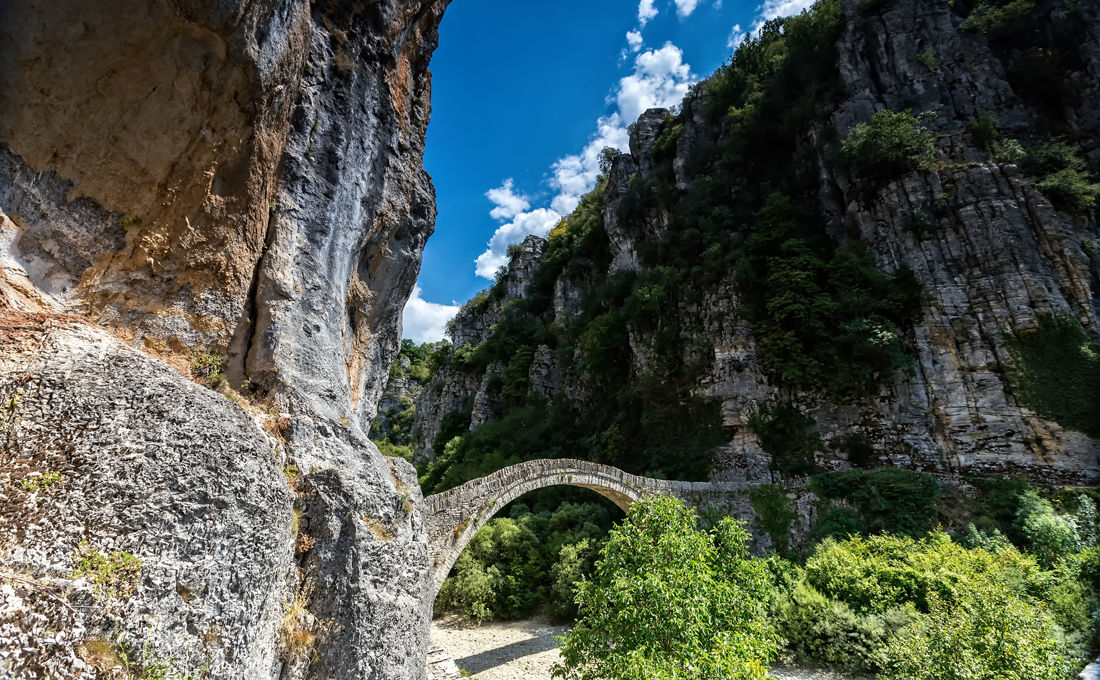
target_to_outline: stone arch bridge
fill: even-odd
[[[520,463],[425,499],[429,552],[433,562],[434,593],[438,591],[458,557],[471,539],[501,508],[525,493],[550,486],[567,485],[590,489],[608,498],[625,512],[635,502],[654,495],[665,494],[677,497],[694,507],[712,505],[727,514],[750,520],[754,517],[748,494],[753,485],[716,482],[691,482],[660,480],[633,475],[613,467],[574,459],[545,459]]]

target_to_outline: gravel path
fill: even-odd
[[[550,667],[560,659],[554,637],[564,634],[567,628],[539,620],[489,622],[475,627],[456,618],[447,617],[432,622],[431,641],[442,647],[452,657],[459,668],[467,671],[480,680],[551,680]]]
[[[457,618],[446,617],[433,622],[431,634],[432,643],[441,646],[459,667],[480,680],[552,680],[549,669],[559,658],[554,638],[565,633],[568,628],[537,619],[500,622],[488,622],[476,627]],[[782,668],[772,670],[773,675],[784,680],[857,680],[829,672]]]

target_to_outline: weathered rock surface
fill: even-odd
[[[399,343],[400,314],[419,269],[421,250],[435,223],[434,193],[421,161],[431,102],[429,63],[446,0],[224,0],[88,2],[19,0],[0,4],[0,306],[12,320],[30,313],[73,314],[107,328],[110,334],[54,316],[8,322],[0,347],[0,392],[26,394],[4,426],[0,570],[38,583],[89,608],[76,615],[35,584],[1,578],[0,675],[30,678],[90,677],[88,635],[100,653],[117,653],[116,635],[187,672],[205,666],[214,678],[422,677],[427,643],[429,574],[416,478],[407,464],[384,459],[365,434]],[[119,604],[91,603],[87,584],[69,579],[80,538],[103,551],[129,551],[143,561],[134,597]],[[229,384],[255,401],[250,411],[184,378],[202,353],[224,357]],[[65,477],[55,492],[24,493],[24,474],[53,471]],[[124,344],[166,361],[176,372]]]
[[[227,354],[230,379],[239,387],[246,379],[289,403],[311,402],[307,410],[369,423],[397,348],[400,313],[418,272],[421,250],[434,225],[434,193],[421,161],[430,110],[430,59],[446,0],[386,1],[147,2],[97,3],[58,1],[6,3],[0,10],[0,208],[19,229],[8,252],[41,291],[111,327],[136,345],[185,369],[199,349]]]
[[[115,641],[122,635],[134,653],[147,644],[151,653],[185,675],[207,666],[212,677],[278,677],[282,656],[280,632],[284,603],[293,598],[292,493],[287,484],[277,446],[241,406],[212,391],[185,380],[167,366],[125,346],[101,330],[56,317],[5,315],[0,321],[0,438],[0,589],[0,676],[12,678],[92,678],[115,663],[92,652],[97,643],[116,653]],[[118,590],[132,589],[132,597],[97,595],[94,573],[74,579],[82,544],[104,556],[126,551],[140,560],[140,573],[119,576]],[[51,475],[59,476],[52,484],[34,486]]]
[[[459,364],[444,365],[434,376],[427,388],[419,393],[416,399],[415,442],[414,459],[419,462],[434,459],[439,452],[434,450],[434,442],[442,428],[443,419],[448,413],[459,412],[467,414],[468,426],[472,428],[502,415],[502,406],[489,393],[489,376],[501,367],[495,365],[480,375]],[[500,310],[511,302],[523,296],[547,245],[547,240],[530,234],[511,250],[507,269],[491,294],[477,304],[467,304],[459,312],[449,326],[452,347],[476,346],[490,337],[494,326],[500,319]],[[559,380],[545,353],[540,352],[536,364],[540,371],[535,384],[545,392]]]

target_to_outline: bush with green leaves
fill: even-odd
[[[472,538],[441,588],[436,601],[436,610],[454,612],[476,621],[498,618],[519,618],[543,611],[562,620],[572,619],[576,612],[573,600],[573,585],[590,573],[598,550],[611,525],[612,511],[606,502],[555,501],[576,495],[546,491],[523,498],[535,503],[534,510],[524,502],[514,503],[504,515],[493,518]]]
[[[855,672],[874,672],[883,668],[886,660],[885,649],[892,634],[906,625],[916,616],[902,606],[891,607],[881,612],[858,613],[843,601],[829,598],[804,581],[797,584],[789,596],[781,600],[773,613],[778,631],[792,656],[803,664],[846,669]]]
[[[1017,30],[1036,8],[1036,0],[981,0],[970,13],[961,25],[962,29],[999,37]]]
[[[1039,658],[1048,660],[1087,654],[1097,628],[1092,616],[1100,604],[1095,584],[1100,576],[1100,559],[1088,551],[1063,558],[1053,570],[1045,570],[1034,557],[1015,548],[1001,536],[978,533],[959,545],[941,531],[919,538],[889,535],[826,540],[815,547],[803,567],[776,579],[783,594],[773,601],[772,613],[781,636],[787,641],[787,655],[806,663],[840,666],[859,672],[879,672],[891,668],[895,674],[883,677],[957,677],[961,678],[1032,677],[1010,673],[1027,671],[1030,661],[998,667],[1008,676],[984,675],[994,657],[979,639],[984,634],[973,619],[972,599],[995,591],[998,597],[980,614],[998,620],[1033,616],[1027,626],[1036,634],[1035,649],[1057,650],[1055,655],[1040,654]],[[960,665],[956,670],[976,669],[977,675],[895,675],[915,668],[901,665],[902,658],[929,660],[927,643],[938,635],[954,644],[961,641],[942,626],[953,616],[974,635],[975,649],[958,648],[953,653],[975,666]],[[944,666],[934,666],[940,674],[946,672]]]
[[[901,536],[881,535],[866,537],[855,536],[841,541],[827,539],[817,546],[805,565],[806,581],[829,598],[843,602],[858,613],[881,613],[891,608],[910,604],[927,613],[932,594],[950,597],[980,581],[993,581],[1006,584],[1022,593],[1039,587],[1043,579],[1040,568],[1033,559],[1012,548],[996,553],[966,549],[943,533],[934,533],[920,539]]]
[[[788,550],[790,529],[797,516],[794,507],[794,502],[787,495],[782,485],[774,484],[765,484],[754,489],[750,494],[750,500],[756,515],[756,523],[770,538],[776,551],[781,554]]]
[[[1076,149],[1061,141],[1053,141],[1028,149],[1022,164],[1024,171],[1036,177],[1038,186],[1056,207],[1072,212],[1087,213],[1093,209],[1100,194],[1100,184],[1093,182],[1086,165]]]
[[[1052,618],[1042,607],[1019,597],[1006,585],[979,580],[953,595],[931,594],[926,615],[918,616],[895,637],[884,653],[887,658],[885,680],[1073,680],[1077,670],[1076,661],[1063,643],[1059,642],[1057,627]]]
[[[672,497],[655,497],[635,504],[625,520],[613,530],[601,552],[591,580],[580,583],[577,590],[578,624],[561,641],[561,663],[554,667],[555,677],[571,680],[638,680],[655,678],[763,680],[777,649],[775,634],[766,617],[765,607],[772,586],[767,566],[747,553],[748,535],[737,521],[726,519],[709,532],[700,530],[694,513]]]
[[[884,109],[875,113],[869,122],[857,124],[845,138],[841,146],[842,153],[856,175],[868,179],[887,181],[911,171],[931,169],[935,160],[935,136],[928,126],[930,121],[928,116],[915,117],[910,110],[896,112]]]
[[[917,318],[924,296],[912,272],[903,269],[888,274],[877,267],[875,258],[863,241],[851,241],[836,248],[823,233],[817,233],[805,209],[789,197],[774,192],[754,215],[753,231],[746,244],[744,258],[736,266],[736,279],[747,300],[762,365],[778,382],[799,389],[824,388],[837,398],[868,396],[878,384],[892,380],[898,371],[911,369],[913,362],[907,351],[902,330]]]
[[[937,514],[936,504],[941,496],[940,484],[932,475],[894,468],[885,468],[876,470],[855,469],[823,474],[812,478],[809,486],[821,500],[845,503],[844,507],[832,509],[823,514],[816,531],[819,537],[835,536],[843,537],[850,533],[897,533],[919,538],[931,530]]]
[[[768,406],[762,406],[750,414],[746,424],[749,430],[758,437],[761,448],[772,457],[772,468],[788,475],[804,475],[813,472],[815,468],[815,453],[824,450],[824,445],[819,434],[814,431],[817,422],[810,416],[804,413],[791,403],[783,402]]]
[[[1077,518],[1067,514],[1062,515],[1056,514],[1051,503],[1030,489],[1021,496],[1019,509],[1017,513],[1016,525],[1029,551],[1034,554],[1044,567],[1051,568],[1066,556],[1079,552],[1083,546],[1077,527]]]
[[[1014,334],[1007,345],[1013,360],[1008,375],[1011,388],[1019,402],[1043,417],[1051,419],[1068,428],[1075,429],[1094,437],[1100,437],[1100,347],[1088,335],[1074,317],[1045,317],[1039,319],[1036,328]]]

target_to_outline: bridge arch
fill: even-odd
[[[675,483],[632,475],[614,467],[573,459],[547,459],[520,463],[452,489],[426,498],[429,550],[433,563],[433,591],[438,592],[454,564],[473,536],[504,506],[526,493],[551,486],[566,485],[590,489],[609,499],[625,512],[637,501],[656,494],[674,492]]]

